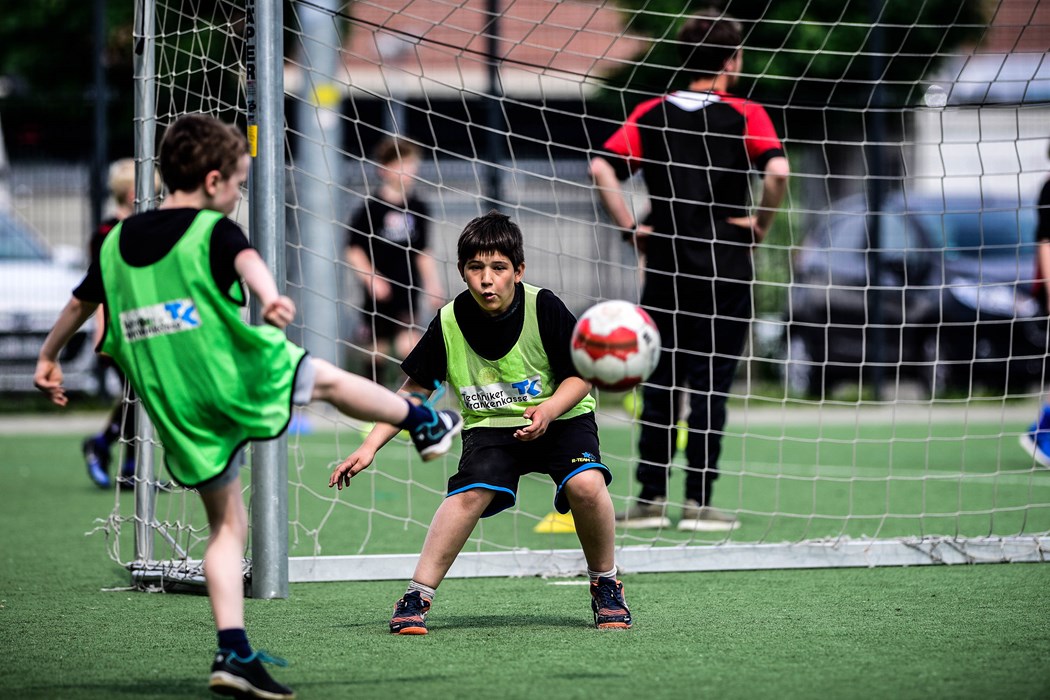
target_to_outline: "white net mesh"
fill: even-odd
[[[745,63],[736,94],[765,104],[792,164],[791,190],[765,242],[754,250],[753,324],[732,388],[713,505],[740,518],[732,532],[618,530],[619,564],[635,570],[1040,559],[1050,524],[1050,480],[1038,462],[1017,445],[1038,413],[1045,369],[1046,321],[1043,300],[1034,294],[1037,200],[1047,167],[1050,68],[1045,37],[1050,30],[1046,2],[1002,2],[859,3],[728,3],[743,24]],[[700,5],[653,2],[433,2],[288,3],[284,21],[287,134],[287,284],[301,311],[291,336],[315,354],[391,384],[398,382],[398,344],[375,346],[369,336],[376,323],[421,332],[433,316],[421,293],[408,317],[367,316],[359,274],[345,256],[351,222],[382,184],[374,149],[386,137],[400,137],[421,153],[412,191],[426,204],[427,250],[447,299],[464,289],[455,267],[455,240],[467,220],[495,206],[514,217],[525,234],[528,283],[554,290],[576,314],[601,299],[639,300],[642,262],[605,216],[587,172],[588,161],[636,104],[677,87],[675,31]],[[423,465],[403,438],[394,441],[346,492],[326,487],[331,468],[354,449],[367,429],[317,406],[300,412],[289,440],[292,579],[406,576],[459,455]],[[201,110],[243,122],[243,6],[239,3],[157,3],[157,115],[160,128],[182,112]],[[582,567],[571,527],[552,517],[550,480],[534,475],[523,480],[516,507],[479,525],[452,575],[575,571]],[[640,394],[601,394],[599,407],[603,457],[614,473],[613,498],[621,509],[634,497]],[[160,494],[156,514],[177,561],[201,556],[201,515],[181,497]],[[669,482],[669,516],[677,520],[686,465],[679,449]],[[636,177],[624,185],[639,218],[649,209],[644,182]],[[129,521],[121,501],[109,527]]]

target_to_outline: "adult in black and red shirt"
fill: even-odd
[[[604,154],[591,160],[591,173],[608,214],[645,255],[645,280],[641,302],[660,328],[663,350],[659,365],[645,386],[637,475],[642,487],[638,500],[618,518],[625,527],[669,527],[666,509],[668,468],[675,454],[680,392],[687,391],[690,405],[685,507],[678,528],[685,530],[730,530],[740,525],[733,516],[709,507],[726,417],[726,401],[752,318],[752,248],[763,239],[785,194],[789,169],[780,141],[765,110],[756,103],[729,94],[743,63],[741,24],[724,15],[718,18],[696,17],[686,22],[677,36],[684,68],[692,79],[688,88],[641,103],[604,145]],[[641,225],[626,202],[620,181],[641,169],[649,193],[650,211]],[[754,206],[749,183],[753,173],[763,174],[761,200]]]
[[[1043,184],[1037,203],[1037,225],[1035,236],[1037,247],[1034,294],[1042,310],[1041,315],[1046,315],[1050,306],[1050,177]],[[1044,398],[1035,422],[1019,437],[1020,444],[1038,464],[1044,467],[1050,467],[1050,391]]]

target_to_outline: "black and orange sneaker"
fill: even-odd
[[[623,584],[619,581],[605,577],[599,577],[598,581],[591,584],[592,607],[596,628],[601,630],[608,629],[630,629],[632,622],[631,615],[624,598],[623,591]]]
[[[394,612],[390,622],[390,629],[391,633],[406,635],[427,635],[426,616],[430,608],[430,600],[423,598],[418,591],[410,591],[395,604]]]

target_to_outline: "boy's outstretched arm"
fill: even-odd
[[[341,489],[349,485],[351,478],[371,465],[377,452],[398,434],[402,428],[386,423],[377,423],[368,434],[362,444],[335,468],[330,477],[329,486]],[[404,383],[398,393],[408,399],[410,394],[417,394],[428,398],[434,390],[423,387],[409,377]]]
[[[591,384],[579,377],[572,376],[567,378],[560,384],[551,397],[538,405],[527,408],[523,416],[531,421],[530,425],[526,426],[515,431],[514,437],[523,441],[533,440],[543,435],[550,423],[558,418],[574,406],[587,395],[591,388]]]
[[[296,311],[294,303],[289,297],[280,295],[273,277],[265,263],[256,250],[249,248],[239,252],[234,261],[234,266],[237,272],[244,280],[252,294],[258,297],[265,322],[283,329],[294,319]]]
[[[54,326],[46,338],[40,350],[34,376],[34,385],[49,396],[52,402],[60,406],[65,406],[68,402],[62,383],[63,375],[58,360],[59,354],[73,336],[98,308],[99,304],[84,301],[72,296],[61,312]]]

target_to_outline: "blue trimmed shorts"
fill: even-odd
[[[570,509],[563,487],[576,474],[591,469],[601,469],[607,486],[612,480],[611,470],[601,462],[597,427],[593,412],[571,418],[553,421],[541,437],[532,441],[520,441],[512,435],[518,428],[474,428],[464,431],[462,453],[458,470],[448,481],[448,496],[472,489],[489,489],[497,494],[481,517],[489,517],[515,505],[520,476],[530,473],[541,473],[550,476],[556,487],[554,506],[559,513],[567,513]]]

